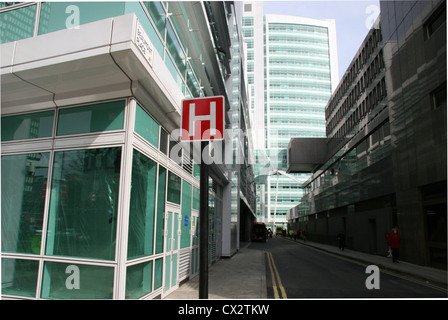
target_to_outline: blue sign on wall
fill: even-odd
[[[186,214],[184,222],[184,226],[188,226],[188,217]]]

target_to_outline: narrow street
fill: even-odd
[[[378,274],[378,283],[379,289],[367,289],[366,280],[371,276],[370,272],[366,273],[367,265],[332,254],[321,251],[297,242],[281,238],[273,238],[264,243],[252,243],[249,248],[265,251],[266,277],[268,299],[318,298],[442,298],[446,298],[447,293],[420,282],[382,270]]]

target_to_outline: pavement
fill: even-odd
[[[209,268],[208,285],[208,299],[214,299],[230,300],[237,299],[267,299],[266,277],[264,251],[250,249],[250,243],[241,243],[239,251],[230,258],[224,258],[219,260]],[[186,282],[171,294],[164,298],[165,300],[180,299],[199,299],[199,275],[195,277]]]
[[[266,275],[265,262],[265,251],[259,250],[251,249],[249,241],[245,243],[240,243],[240,248],[238,252],[230,258],[225,258],[219,260],[209,268],[209,274],[208,299],[234,300],[235,299],[267,299]],[[395,263],[389,258],[346,249],[341,252],[338,247],[306,241],[298,240],[297,241],[282,237],[282,241],[290,241],[295,242],[299,245],[305,245],[328,253],[337,255],[342,258],[367,265],[375,265],[379,267],[380,272],[384,272],[416,282],[421,282],[428,286],[443,287],[447,293],[448,274],[447,271],[424,266],[417,265],[402,261]],[[173,300],[180,299],[184,300],[193,299],[198,299],[199,285],[199,276],[195,276],[186,282],[168,296],[163,299],[168,300]]]

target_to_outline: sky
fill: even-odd
[[[336,33],[338,50],[339,72],[339,80],[342,77],[374,22],[378,16],[380,11],[380,7],[379,0],[350,0],[346,1],[336,0],[329,0],[323,1],[317,0],[294,0],[284,1],[277,0],[273,1],[263,1],[264,7],[264,14],[278,14],[323,19],[334,19],[336,22]]]

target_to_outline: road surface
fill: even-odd
[[[385,270],[366,270],[368,265],[304,245],[299,242],[274,237],[265,243],[252,243],[249,247],[253,249],[265,251],[267,293],[269,299],[320,298],[438,298],[447,298],[446,290],[435,288],[420,281],[416,281]]]

